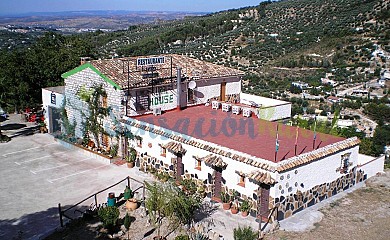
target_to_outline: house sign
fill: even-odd
[[[161,94],[159,95],[152,95],[151,98],[151,104],[152,106],[156,106],[165,104],[169,104],[174,102],[174,95],[172,94]]]
[[[52,92],[51,95],[51,104],[56,105],[56,94]]]
[[[151,65],[164,64],[165,62],[165,57],[163,56],[157,56],[159,57],[142,58],[137,58],[137,66],[146,66]]]

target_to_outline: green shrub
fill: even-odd
[[[250,226],[246,226],[248,227],[242,227],[244,228],[239,227],[234,229],[234,240],[256,240],[258,235],[257,232],[253,230]]]
[[[190,240],[190,237],[187,235],[178,235],[180,236],[177,236],[176,235],[175,240]]]
[[[191,179],[183,179],[180,184],[182,185],[184,190],[185,190],[186,193],[193,194],[196,192],[197,188],[196,183]]]
[[[228,203],[232,201],[232,197],[226,192],[222,192],[220,195],[221,197],[221,201],[224,203]]]
[[[248,200],[244,200],[240,205],[240,211],[245,212],[251,211],[250,210],[252,206],[252,205]]]
[[[130,163],[133,162],[135,162],[137,156],[137,152],[134,148],[130,148],[129,153],[130,154],[126,157],[126,161]]]
[[[110,206],[102,208],[98,211],[98,215],[101,221],[102,221],[105,228],[109,229],[115,226],[117,222],[119,215],[119,210],[117,207],[113,206]]]
[[[118,150],[118,144],[115,144],[111,146],[110,151],[110,155],[114,157],[117,156]]]
[[[204,234],[200,233],[196,233],[193,237],[193,240],[208,240],[209,239],[208,236],[207,236]]]

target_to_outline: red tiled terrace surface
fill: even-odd
[[[210,142],[264,159],[274,162],[278,162],[291,157],[295,156],[295,144],[297,129],[298,128],[279,124],[279,150],[275,159],[275,152],[277,123],[259,119],[254,116],[248,118],[228,112],[224,112],[220,109],[216,110],[208,106],[201,105],[188,108],[180,111],[176,110],[166,112],[159,116],[147,115],[136,117],[136,119],[142,121],[172,130],[199,139]],[[297,155],[312,151],[313,147],[314,132],[300,128],[298,134]],[[343,138],[321,133],[316,133],[315,148],[318,148],[344,140]]]

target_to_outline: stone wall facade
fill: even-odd
[[[158,173],[166,173],[174,179],[176,175],[175,167],[176,163],[176,159],[172,158],[171,164],[168,164],[154,157],[148,156],[142,156],[138,153],[137,159],[135,164],[141,171],[145,172],[149,172],[153,174]],[[205,191],[205,195],[209,198],[212,198],[214,195],[214,189],[215,179],[214,172],[208,175],[208,179],[201,179],[197,174],[186,172],[182,175],[182,179],[190,179],[194,181],[198,187],[204,187]],[[249,214],[254,217],[256,217],[257,211],[258,198],[257,191],[253,191],[253,195],[249,196],[236,191],[237,200],[240,204],[243,200],[247,200],[252,204],[252,208]],[[223,178],[222,187],[222,192],[226,192],[233,197],[235,189],[230,188],[223,183],[225,181]]]
[[[101,85],[107,94],[107,104],[111,109],[110,113],[102,120],[102,124],[106,132],[110,135],[109,140],[110,144],[117,143],[113,130],[114,118],[118,120],[124,115],[124,108],[121,103],[125,93],[122,90],[118,89],[106,81],[94,71],[88,68],[83,70],[65,78],[65,109],[70,123],[75,125],[75,138],[83,138],[86,120],[90,116],[88,103],[80,99],[79,93],[82,88],[89,90]]]
[[[281,220],[287,218],[292,215],[301,211],[337,194],[350,188],[359,182],[366,180],[367,176],[364,172],[354,167],[348,173],[333,181],[329,183],[325,183],[318,185],[307,191],[303,192],[298,191],[294,193],[290,194],[286,196],[281,196],[274,199],[270,198],[270,202],[274,202],[270,207],[271,210],[275,205],[277,207],[277,211],[275,211],[274,219]]]

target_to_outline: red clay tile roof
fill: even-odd
[[[275,179],[273,179],[269,173],[270,172],[267,172],[253,171],[249,173],[245,173],[241,171],[236,171],[236,172],[238,175],[247,177],[248,179],[257,183],[271,184],[271,185],[276,183]]]
[[[227,167],[227,163],[224,162],[221,157],[217,156],[213,154],[210,154],[204,157],[202,157],[192,156],[197,160],[203,161],[208,165],[214,166],[216,167],[223,168],[223,169]]]
[[[182,74],[189,78],[197,78],[204,79],[220,77],[237,76],[245,75],[242,71],[207,62],[176,54],[172,54],[170,55],[161,55],[166,57],[165,64],[156,65],[156,71],[162,80],[166,79],[167,82],[171,76],[175,82],[176,80],[176,69],[178,66],[182,67]],[[128,78],[127,70],[128,62],[130,71],[129,78],[129,83],[130,87],[140,84],[139,86],[147,85],[150,80],[144,79],[140,71],[141,67],[137,67],[136,62],[137,58],[145,58],[143,57],[134,57],[130,58],[122,58],[99,60],[94,60],[90,62],[97,70],[120,86],[123,90],[127,88]],[[171,69],[171,57],[172,59],[172,72]],[[150,55],[145,57],[151,57]]]
[[[182,146],[182,144],[177,142],[171,141],[164,145],[160,144],[158,144],[162,147],[175,153],[180,153],[185,154],[187,150],[185,150]]]

